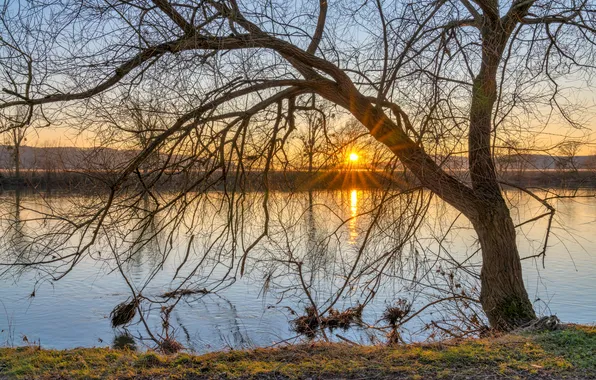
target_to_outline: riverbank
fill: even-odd
[[[357,346],[346,344],[307,344],[268,349],[222,352],[197,356],[188,354],[165,356],[152,352],[138,353],[131,351],[100,348],[65,350],[61,351],[39,349],[35,347],[0,348],[0,379],[167,379],[301,379],[308,378],[327,379],[350,378],[407,379],[475,379],[479,378],[566,379],[581,379],[596,378],[596,327],[571,325],[557,331],[531,334],[511,334],[498,337],[431,344],[392,347],[378,346]]]

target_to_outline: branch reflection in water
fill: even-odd
[[[457,334],[473,333],[484,322],[474,303],[479,257],[467,224],[457,213],[424,191],[396,192],[350,190],[334,192],[270,193],[268,236],[247,253],[245,274],[241,277],[238,266],[249,245],[261,234],[265,216],[262,206],[263,192],[241,196],[242,207],[233,213],[220,192],[179,204],[181,213],[163,213],[148,200],[112,211],[91,249],[79,256],[72,256],[87,240],[81,238],[81,230],[69,226],[53,215],[78,215],[81,219],[101,201],[101,196],[57,196],[44,198],[33,194],[3,195],[1,224],[2,284],[0,295],[14,321],[16,332],[58,348],[97,345],[98,339],[109,342],[112,335],[125,333],[142,343],[141,348],[170,336],[182,342],[187,349],[201,352],[230,347],[266,346],[295,336],[290,321],[306,314],[305,309],[313,307],[320,319],[327,321],[325,334],[317,330],[317,338],[338,340],[337,334],[362,344],[386,339],[392,328],[382,320],[384,313],[400,304],[412,305],[406,316],[401,316],[400,339],[415,340],[440,337],[441,329]],[[106,317],[115,306],[132,295],[139,299],[139,312],[130,324],[112,331]],[[586,287],[583,272],[565,272],[566,255],[554,253],[550,263],[563,275],[554,281],[579,289]],[[541,211],[524,193],[508,192],[510,200],[519,206],[518,220],[528,220]],[[341,321],[330,317],[359,305],[364,305],[362,320],[346,332],[336,332]],[[527,253],[540,241],[542,229],[526,225],[523,231],[529,242],[524,247]],[[596,211],[596,204],[588,203],[580,216],[572,200],[567,207],[577,222],[589,217],[589,210]],[[168,332],[162,331],[164,309],[172,308]],[[534,290],[535,298],[549,299],[542,285]],[[530,284],[537,284],[538,272],[526,269]],[[162,298],[165,292],[193,290],[187,293]],[[551,302],[551,312],[564,312]],[[559,214],[565,217],[565,202]],[[67,273],[61,281],[50,281]],[[524,264],[531,268],[535,265],[527,260]],[[166,194],[161,201],[171,201]]]

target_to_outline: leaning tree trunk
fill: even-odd
[[[497,11],[492,10],[484,16],[481,30],[482,38],[482,60],[478,74],[474,79],[470,112],[470,126],[468,138],[470,171],[472,187],[477,199],[474,212],[469,217],[477,233],[481,248],[483,262],[481,272],[481,303],[492,327],[501,330],[510,330],[536,317],[524,285],[520,258],[517,247],[515,229],[497,178],[491,145],[491,137],[493,130],[493,110],[497,97],[497,72],[510,35],[518,20],[527,9],[515,10],[520,13],[501,18]]]
[[[481,303],[491,326],[496,329],[507,331],[523,324],[535,318],[535,314],[524,285],[520,258],[517,247],[515,229],[508,209],[504,201],[486,207],[479,215],[478,219],[472,221],[480,243],[482,254],[481,285]]]

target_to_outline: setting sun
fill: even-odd
[[[349,156],[349,161],[354,162],[358,161],[359,157],[359,155],[355,153],[350,153]]]

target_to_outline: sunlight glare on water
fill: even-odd
[[[351,210],[349,226],[350,240],[350,244],[356,244],[358,236],[357,223],[358,223],[357,219],[358,213],[358,190],[351,190],[350,193],[350,212]]]

